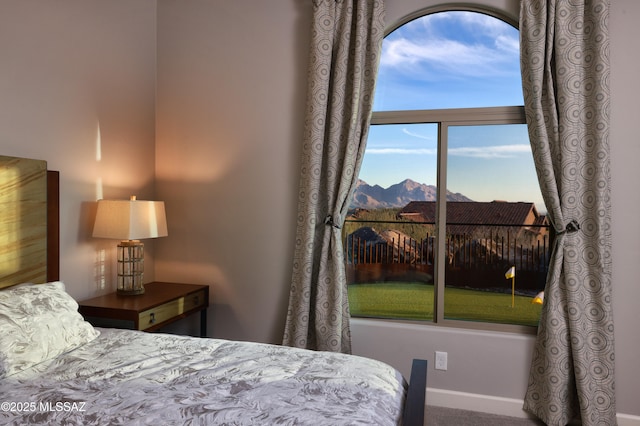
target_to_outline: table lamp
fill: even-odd
[[[164,205],[163,201],[149,201],[137,200],[135,196],[131,196],[130,200],[99,200],[93,232],[93,237],[102,238],[118,239],[122,240],[117,247],[117,293],[124,295],[138,295],[144,293],[143,277],[144,267],[144,244],[139,240],[149,238],[163,237],[168,235]]]

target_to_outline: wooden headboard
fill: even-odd
[[[42,283],[59,279],[59,172],[48,171],[46,161],[14,157],[0,156],[0,288],[6,287],[25,282]]]

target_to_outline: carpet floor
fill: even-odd
[[[431,406],[427,406],[425,426],[430,426],[544,426],[544,423],[538,420],[512,417],[450,408]]]

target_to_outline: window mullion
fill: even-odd
[[[437,171],[437,191],[436,198],[437,202],[436,225],[437,259],[435,267],[434,294],[434,322],[438,323],[444,321],[444,295],[446,260],[447,247],[446,246],[446,202],[447,190],[446,181],[447,159],[448,131],[448,123],[440,122],[438,126]]]

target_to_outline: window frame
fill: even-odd
[[[381,125],[414,124],[434,124],[438,125],[437,184],[436,244],[438,254],[446,253],[445,238],[439,237],[446,234],[446,191],[441,191],[441,187],[446,189],[448,134],[449,127],[458,126],[526,124],[524,106],[508,106],[506,107],[469,108],[394,111],[378,111],[372,113],[370,126]],[[446,256],[439,255],[434,266],[434,308],[433,323],[438,325],[494,331],[503,331],[527,334],[535,334],[537,327],[521,325],[446,319],[444,313],[445,261]]]
[[[448,132],[450,126],[526,124],[526,120],[524,106],[500,106],[494,107],[456,108],[417,110],[373,111],[370,126],[401,124],[436,124],[438,128],[437,161],[437,194],[436,235],[437,254],[445,253],[445,238],[439,237],[446,234],[446,190],[442,192],[441,188],[446,188]],[[434,280],[433,321],[428,323],[438,326],[452,327],[488,331],[509,332],[521,334],[537,334],[537,326],[532,326],[461,320],[445,319],[444,313],[445,269],[445,256],[439,255],[434,266]],[[442,5],[420,10],[408,15],[387,30],[385,37],[400,27],[414,20],[434,13],[464,11],[484,14],[500,20],[519,30],[518,21],[490,8],[456,5]],[[386,320],[422,324],[426,323],[422,321],[401,319],[384,319]]]

